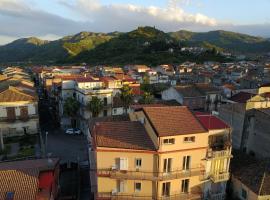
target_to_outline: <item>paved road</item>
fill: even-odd
[[[46,133],[45,135],[46,130],[48,133],[47,140],[47,145],[45,147],[47,153],[51,153],[52,156],[57,156],[61,158],[61,162],[65,162],[72,161],[72,162],[81,161],[87,160],[87,141],[84,136],[80,135],[81,136],[75,135],[67,135],[59,128],[55,127],[55,126],[52,119],[52,113],[50,113],[49,104],[45,101],[41,101],[43,102],[40,102],[39,110],[40,118],[40,126],[44,143],[46,144]]]

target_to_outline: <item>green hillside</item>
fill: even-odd
[[[151,65],[171,63],[179,63],[188,60],[193,61],[197,61],[214,60],[218,61],[223,59],[223,57],[216,55],[212,55],[211,52],[207,52],[203,55],[197,56],[190,54],[184,53],[180,51],[181,47],[176,39],[172,37],[168,34],[152,27],[140,27],[133,31],[126,33],[122,34],[118,37],[116,37],[107,42],[102,44],[91,50],[82,52],[77,57],[71,58],[70,62],[85,62],[93,64],[147,64]],[[173,48],[173,52],[169,50]]]
[[[231,51],[238,53],[262,53],[270,51],[270,43],[268,39],[233,32],[219,30],[217,31],[213,31],[201,33],[198,33],[186,31],[171,32],[170,35],[177,40],[182,42],[187,45],[194,45],[205,46],[205,44],[215,46],[215,47]]]
[[[17,40],[9,44],[0,47],[0,62],[26,62],[31,61],[50,62],[54,62],[58,60],[66,59],[69,57],[75,56],[81,52],[87,50],[94,48],[98,45],[102,43],[106,42],[118,34],[110,34],[110,35],[102,33],[82,32],[72,36],[67,36],[55,41],[46,41],[31,37],[32,38],[25,38]]]
[[[52,41],[41,40],[34,37],[20,39],[6,45],[0,46],[0,63],[15,62],[56,63],[77,63],[86,62],[90,64],[128,64],[132,63],[145,64],[179,63],[186,60],[199,62],[207,60],[220,61],[225,59],[218,55],[213,55],[213,48],[220,51],[224,50],[235,53],[254,54],[258,54],[270,52],[270,43],[269,39],[231,32],[226,31],[194,32],[181,30],[181,31],[166,33],[155,28],[151,27],[140,27],[133,31],[125,33],[116,32],[106,33],[81,32],[74,35],[64,37],[58,40]],[[187,46],[206,47],[209,51],[198,56],[180,51],[182,47],[189,47]]]

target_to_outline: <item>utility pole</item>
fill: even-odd
[[[4,146],[3,137],[2,130],[0,127],[0,150],[3,151],[4,150]]]

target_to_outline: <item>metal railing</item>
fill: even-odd
[[[230,176],[230,173],[228,172],[223,172],[225,173],[217,174],[212,174],[210,177],[211,180],[215,183],[221,182],[229,180]]]
[[[201,199],[201,195],[199,192],[198,194],[192,193],[188,193],[174,194],[166,196],[160,196],[158,197],[149,195],[137,194],[132,194],[116,193],[105,192],[101,193],[97,193],[97,199],[101,200],[105,199],[118,200],[132,200],[130,199],[139,200],[197,200]]]
[[[38,114],[33,114],[31,115],[23,116],[19,116],[9,117],[11,118],[7,117],[2,117],[0,118],[0,122],[15,122],[17,120],[23,121],[27,121],[31,119],[37,119],[39,117]]]
[[[207,158],[210,159],[225,158],[231,157],[231,153],[230,149],[225,149],[227,150],[222,150],[218,151],[214,150],[208,150],[207,154]]]
[[[217,194],[210,193],[209,196],[209,200],[224,200],[226,196],[224,193],[215,193]]]
[[[203,174],[205,170],[201,167],[199,168],[193,168],[189,170],[175,170],[170,172],[164,173],[166,172],[155,172],[135,171],[131,171],[107,169],[97,169],[97,175],[100,176],[104,176],[117,179],[146,180],[158,181],[167,180],[177,179],[195,176],[199,176]]]

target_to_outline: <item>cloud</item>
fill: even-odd
[[[31,0],[0,0],[0,31],[0,44],[4,44],[8,41],[22,37],[36,36],[41,38],[52,39],[56,39],[62,36],[73,34],[83,31],[105,32],[120,31],[129,31],[141,26],[155,26],[164,31],[176,31],[181,29],[185,29],[193,31],[206,31],[220,29],[235,31],[258,35],[270,36],[270,24],[252,25],[240,25],[226,24],[200,13],[189,13],[184,10],[183,7],[196,4],[197,0],[168,0],[168,4],[166,7],[148,6],[149,7],[130,4],[110,4],[104,5],[98,0],[53,0],[49,2],[57,3],[57,6],[72,14],[67,18],[57,12],[53,13],[52,10],[47,10],[35,4],[31,4]]]
[[[125,31],[135,28],[139,26],[149,25],[156,26],[166,31],[176,29],[194,26],[215,26],[218,22],[214,19],[206,16],[200,13],[194,14],[190,14],[185,12],[182,8],[177,5],[176,1],[170,1],[167,7],[163,8],[152,6],[147,7],[130,4],[116,4],[104,5],[100,4],[98,0],[78,0],[73,4],[65,4],[69,8],[77,13],[80,13],[84,18],[84,20],[88,22],[90,26],[101,31],[110,31],[114,30]],[[186,0],[185,3],[190,2]]]
[[[0,24],[2,25],[0,29],[0,35],[3,37],[20,37],[35,36],[44,37],[49,35],[57,37],[58,36],[62,36],[71,33],[75,33],[79,30],[83,28],[83,23],[78,23],[72,20],[63,18],[63,17],[53,14],[49,13],[45,11],[32,8],[31,6],[21,1],[13,0],[0,0]]]

